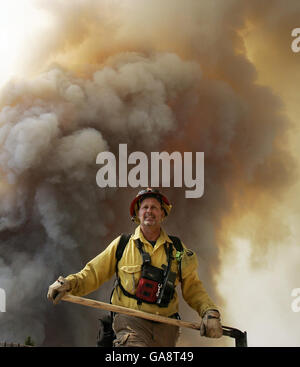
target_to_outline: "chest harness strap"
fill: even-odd
[[[125,296],[137,300],[137,304],[141,304],[143,302],[150,304],[156,304],[160,307],[167,307],[168,303],[172,298],[175,291],[171,292],[168,302],[166,300],[162,301],[163,297],[164,290],[168,282],[169,274],[175,274],[175,278],[173,275],[173,282],[175,284],[176,274],[171,272],[170,273],[171,263],[174,258],[172,255],[173,250],[173,246],[171,242],[167,248],[167,243],[164,244],[164,248],[168,261],[168,265],[163,264],[162,268],[158,268],[151,265],[151,258],[149,254],[143,248],[143,243],[139,238],[135,242],[140,253],[143,261],[142,268],[142,274],[135,294],[130,293],[122,286],[120,278],[118,272],[118,264],[116,267],[117,287],[118,285],[121,290]],[[147,288],[153,287],[155,284],[158,288],[155,293],[156,297],[155,298],[153,293],[147,297]],[[142,293],[144,297],[140,299]]]

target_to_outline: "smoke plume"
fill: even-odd
[[[128,206],[136,192],[133,188],[100,189],[96,184],[96,157],[99,152],[110,150],[117,156],[119,143],[127,143],[129,151],[205,152],[205,193],[201,199],[184,199],[184,189],[172,188],[163,190],[173,204],[173,210],[165,225],[168,233],[178,235],[186,245],[197,252],[199,259],[199,274],[212,298],[225,310],[231,294],[218,293],[216,281],[221,268],[222,254],[229,253],[233,236],[248,238],[251,242],[251,264],[254,269],[264,266],[271,249],[279,248],[290,234],[289,224],[283,220],[281,203],[297,176],[297,163],[289,147],[289,133],[294,130],[282,98],[269,86],[259,82],[258,70],[247,53],[246,32],[249,26],[254,34],[260,30],[267,39],[289,29],[300,12],[298,1],[292,1],[286,6],[275,0],[263,4],[258,1],[162,1],[131,0],[127,2],[83,0],[69,1],[38,1],[39,8],[48,12],[52,20],[48,30],[32,39],[35,48],[23,58],[24,77],[12,80],[2,88],[0,99],[0,232],[0,284],[7,292],[7,312],[0,315],[0,339],[22,343],[29,334],[38,345],[86,346],[95,344],[98,312],[64,304],[54,307],[46,300],[47,287],[59,276],[77,272],[121,233],[133,231],[134,227],[129,220]],[[223,345],[227,342],[195,340],[194,331],[187,332],[180,345]],[[106,284],[90,296],[109,302],[111,284]],[[242,315],[241,327],[247,329],[247,315]],[[190,317],[187,306],[181,303],[183,315]],[[290,41],[287,36],[285,47],[289,47]]]

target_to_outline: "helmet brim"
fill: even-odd
[[[135,215],[135,206],[138,201],[143,197],[148,196],[148,195],[152,197],[158,196],[166,205],[170,206],[170,203],[168,199],[164,195],[160,193],[147,192],[141,195],[136,196],[132,202],[130,206],[130,213],[131,217],[134,217]]]

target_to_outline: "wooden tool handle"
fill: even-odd
[[[126,314],[130,316],[138,317],[153,321],[158,322],[164,323],[180,327],[184,327],[193,329],[200,330],[200,323],[192,322],[188,322],[171,318],[149,313],[120,306],[110,304],[94,300],[76,296],[70,295],[65,295],[62,300],[73,303],[80,304],[86,306],[100,309],[113,312],[119,313]],[[228,336],[233,338],[237,338],[237,333],[239,335],[243,333],[237,329],[222,325],[223,335]],[[246,336],[243,337],[246,338]]]
[[[70,295],[65,295],[62,300],[73,303],[79,304],[90,307],[101,309],[108,311],[119,313],[128,314],[126,315],[138,317],[153,321],[158,322],[164,323],[181,327],[191,328],[193,329],[200,330],[200,324],[198,323],[187,322],[167,317],[162,316],[128,308],[121,306],[114,305],[98,301],[76,296]]]

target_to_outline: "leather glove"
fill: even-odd
[[[64,277],[60,276],[59,277],[53,284],[49,286],[49,288],[47,296],[48,300],[53,301],[53,304],[58,304],[62,298],[63,298],[67,291],[69,291],[71,287],[69,281],[67,281]]]
[[[212,338],[219,338],[223,335],[223,331],[222,326],[220,320],[220,313],[216,310],[209,310],[204,314],[200,327],[200,335]]]

